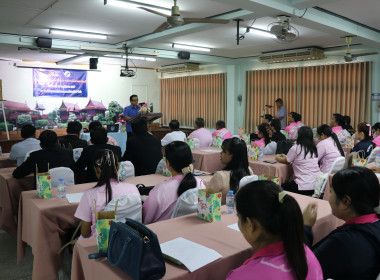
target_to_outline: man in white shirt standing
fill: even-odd
[[[12,160],[16,160],[17,162],[17,166],[20,166],[24,161],[25,157],[28,152],[39,150],[41,149],[39,140],[35,138],[35,134],[36,130],[34,126],[29,124],[27,124],[22,127],[21,132],[21,136],[25,139],[21,142],[14,144],[11,148],[10,154],[9,155],[9,159]]]
[[[278,109],[276,114],[275,119],[279,119],[281,123],[281,129],[285,129],[285,128],[287,125],[287,110],[285,106],[283,104],[283,100],[280,98],[278,98],[275,102]]]
[[[171,120],[169,124],[170,133],[166,134],[164,138],[161,141],[161,146],[164,147],[174,141],[180,141],[184,142],[186,135],[185,133],[179,130],[180,126],[180,125],[178,120]]]

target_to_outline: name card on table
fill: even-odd
[[[188,240],[181,237],[179,237],[170,241],[160,244],[161,250],[165,258],[170,260],[176,263],[185,265],[188,270],[192,272],[222,257],[219,253],[211,249],[197,243]]]
[[[83,195],[83,191],[82,193],[75,193],[67,194],[66,197],[68,201],[70,204],[75,203],[79,203]]]

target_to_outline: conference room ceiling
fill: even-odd
[[[220,15],[225,18],[232,19],[237,15],[244,20],[240,24],[239,34],[245,36],[238,47],[236,43],[236,24],[233,20],[227,24],[189,24],[174,28],[170,28],[160,33],[149,34],[164,21],[164,18],[136,8],[123,8],[105,5],[103,0],[0,0],[0,33],[37,37],[45,37],[63,40],[73,40],[65,43],[67,50],[75,51],[74,45],[78,47],[78,41],[66,36],[49,34],[50,28],[107,34],[107,40],[91,39],[91,42],[83,40],[83,44],[113,48],[120,48],[125,41],[130,47],[157,50],[160,54],[156,62],[135,61],[137,67],[157,67],[161,65],[180,62],[174,55],[179,51],[172,48],[172,42],[211,48],[211,52],[204,56],[196,59],[202,63],[202,58],[210,57],[203,62],[227,62],[221,58],[239,58],[256,56],[262,53],[316,46],[323,48],[329,48],[344,45],[344,36],[356,34],[353,43],[363,45],[360,47],[371,49],[380,47],[380,18],[377,13],[380,9],[380,1],[376,0],[329,0],[193,0],[189,1],[179,0],[177,4],[180,8],[182,17],[211,17]],[[245,33],[247,25],[266,30],[270,23],[276,21],[276,16],[282,14],[292,16],[291,24],[299,31],[299,38],[293,42],[281,43],[271,38],[252,33]],[[58,61],[75,56],[75,54],[51,54],[24,50],[18,51],[18,43],[6,41],[3,35],[0,40],[0,58],[26,59],[31,60]],[[139,0],[143,2],[169,8],[173,5],[173,0]],[[118,63],[123,64],[123,60],[100,58],[106,63]],[[77,59],[75,63],[88,62],[88,55]],[[320,9],[312,8],[316,6],[345,18],[341,19],[335,15],[328,14]],[[195,54],[203,52],[191,51]],[[358,25],[351,20],[363,25]]]

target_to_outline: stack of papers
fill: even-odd
[[[222,257],[219,253],[215,251],[197,243],[188,240],[180,237],[170,241],[160,244],[161,250],[165,258],[173,261],[176,263],[185,265],[190,272],[192,272]]]
[[[67,194],[66,197],[67,200],[70,204],[75,203],[79,203],[83,195],[83,191],[82,193],[75,193]]]
[[[222,151],[220,150],[206,149],[202,150],[204,152],[215,153],[219,153]]]
[[[233,224],[228,226],[227,227],[240,232],[240,230],[237,223]]]

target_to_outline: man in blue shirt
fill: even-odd
[[[287,124],[287,112],[286,108],[283,104],[283,100],[280,98],[278,98],[275,102],[278,109],[277,113],[276,114],[275,119],[279,119],[281,124],[281,129],[285,129],[285,128]]]
[[[138,105],[138,96],[136,95],[131,95],[130,97],[130,101],[131,105],[124,108],[124,117],[126,121],[126,127],[127,135],[128,137],[132,137],[132,132],[131,123],[128,121],[137,115],[140,109],[140,108]]]

